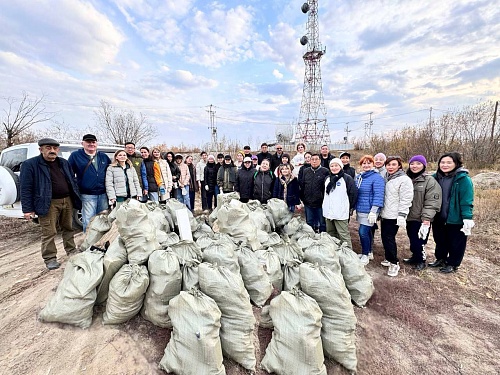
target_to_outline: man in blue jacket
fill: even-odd
[[[82,142],[83,148],[73,152],[68,159],[68,161],[76,175],[82,202],[82,212],[83,230],[85,231],[91,218],[101,212],[108,209],[108,199],[106,193],[105,184],[106,170],[111,161],[106,154],[97,150],[97,139],[95,135],[91,134],[87,134],[83,136]]]
[[[73,208],[80,209],[81,205],[77,183],[72,169],[67,160],[57,156],[59,151],[59,143],[53,139],[45,138],[38,141],[40,155],[27,160],[22,164],[20,176],[21,188],[21,203],[24,216],[27,220],[32,220],[37,214],[42,231],[41,246],[41,253],[47,268],[51,270],[59,268],[60,264],[57,260],[57,250],[54,239],[57,233],[58,226],[62,229],[63,247],[68,255],[77,252],[74,239],[73,222]]]

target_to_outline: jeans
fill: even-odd
[[[216,209],[217,205],[217,197],[220,193],[220,187],[217,185],[215,185],[214,202],[214,206]]]
[[[108,202],[108,198],[106,194],[94,195],[85,194],[81,194],[82,208],[82,213],[83,231],[85,232],[91,218],[103,211],[107,210],[109,206]]]
[[[184,189],[179,188],[181,189],[177,189],[177,195],[176,199],[180,202],[186,205],[186,207],[190,210],[191,210],[190,203],[190,199],[189,192],[185,195],[182,194],[182,190]],[[186,188],[189,189],[189,187]]]
[[[361,224],[360,223],[358,231],[362,250],[362,254],[367,255],[371,252],[372,245],[373,239],[372,232],[372,228],[373,227]]]
[[[158,192],[153,192],[149,191],[148,194],[149,201],[150,200],[156,202],[160,201],[159,200],[159,196]]]
[[[195,206],[195,198],[196,194],[195,191],[189,191],[190,208],[190,209],[193,213]]]
[[[73,221],[73,205],[70,197],[66,198],[58,199],[52,199],[47,215],[39,216],[39,222],[42,234],[41,243],[41,253],[45,263],[56,260],[57,250],[54,239],[57,233],[58,227],[60,227],[62,231],[63,245],[65,250],[68,255],[76,250],[74,238],[74,233],[72,225]]]
[[[315,231],[319,229],[319,232],[326,232],[326,224],[322,211],[322,207],[314,208],[309,206],[305,206],[306,220],[307,224],[312,227]]]

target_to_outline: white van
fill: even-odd
[[[38,143],[26,143],[17,145],[4,149],[0,155],[0,215],[16,218],[24,218],[20,200],[20,187],[19,176],[21,165],[25,160],[40,155]],[[72,152],[82,148],[81,142],[77,141],[60,141],[60,147],[59,156],[67,160],[69,156]],[[114,153],[118,150],[123,150],[124,146],[113,144],[105,144],[99,143],[98,147],[98,151],[105,152],[112,160]],[[81,214],[78,210],[74,210],[74,227],[82,229]]]

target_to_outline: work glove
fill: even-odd
[[[402,216],[398,216],[397,219],[397,225],[401,228],[406,228],[406,218]]]
[[[426,239],[429,233],[430,227],[430,226],[431,225],[422,223],[418,232],[418,238],[424,240]]]
[[[464,223],[462,228],[461,231],[467,236],[471,235],[471,230],[475,225],[474,221],[469,219],[464,219],[463,221]]]
[[[205,185],[205,190],[208,191],[209,191],[209,186],[207,185]]]
[[[368,223],[372,225],[376,223],[377,219],[377,214],[376,214],[372,212],[371,211],[368,215]]]

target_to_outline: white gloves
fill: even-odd
[[[208,191],[209,191],[209,186],[207,185],[205,185],[205,190]]]
[[[463,221],[464,223],[462,228],[461,231],[467,236],[471,235],[471,230],[475,225],[474,221],[469,219],[464,219]]]
[[[427,238],[430,228],[430,226],[431,225],[422,223],[419,230],[418,234],[418,238],[424,240]]]
[[[372,225],[376,223],[377,219],[377,214],[376,214],[372,212],[371,211],[368,215],[368,223]]]
[[[220,189],[219,195],[223,195],[224,194],[223,189]]]
[[[397,219],[397,223],[395,224],[401,228],[406,228],[406,218],[402,216],[398,216]]]

